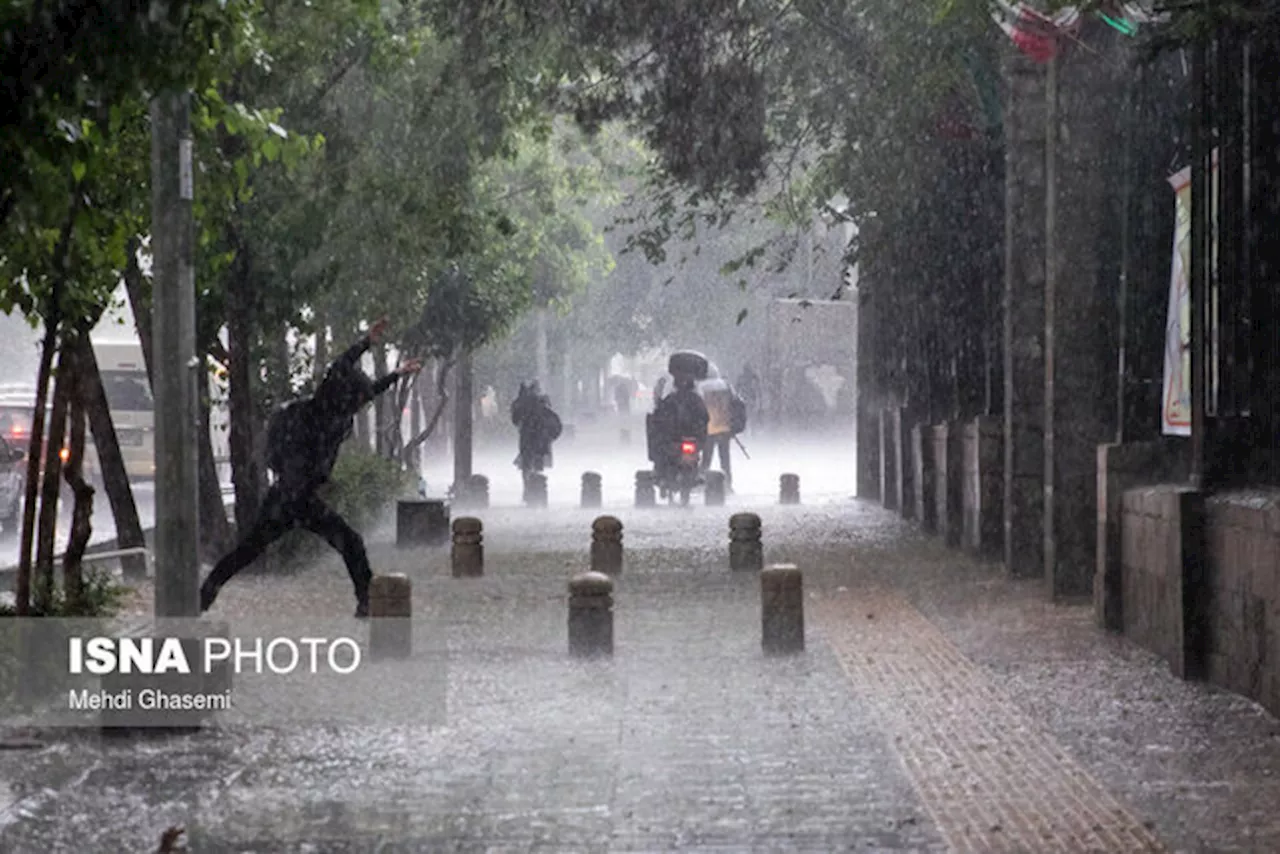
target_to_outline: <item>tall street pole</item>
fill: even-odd
[[[167,90],[156,95],[149,106],[152,125],[151,177],[152,181],[153,322],[156,473],[155,516],[156,579],[153,605],[156,617],[194,617],[199,615],[197,444],[199,417],[195,387],[199,366],[195,356],[195,303],[193,257],[193,175],[189,93],[182,90]]]

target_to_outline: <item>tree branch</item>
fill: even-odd
[[[429,422],[423,430],[409,442],[405,446],[402,452],[402,458],[407,460],[407,455],[411,450],[424,442],[433,432],[442,416],[444,408],[449,400],[446,385],[449,372],[454,365],[455,360],[451,359],[443,363],[437,379],[437,394],[439,401]]]

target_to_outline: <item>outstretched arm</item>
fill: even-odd
[[[331,362],[330,368],[338,366],[345,368],[352,368],[357,366],[361,357],[373,344],[380,340],[388,325],[389,321],[385,318],[381,318],[373,324],[366,334],[347,350]]]
[[[411,359],[402,364],[394,371],[374,382],[373,391],[375,396],[380,395],[402,377],[417,373],[422,368],[421,359]]]

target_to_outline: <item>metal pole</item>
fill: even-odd
[[[1206,252],[1207,213],[1210,209],[1207,194],[1210,183],[1206,170],[1208,150],[1206,143],[1207,108],[1206,87],[1206,47],[1201,39],[1195,45],[1193,51],[1191,88],[1193,97],[1191,139],[1192,144],[1190,266],[1188,287],[1190,308],[1190,349],[1191,442],[1190,479],[1193,488],[1204,488],[1205,406],[1205,336]]]
[[[198,544],[197,429],[199,422],[195,382],[199,365],[195,357],[195,310],[193,255],[193,174],[188,91],[172,90],[157,94],[150,106],[152,126],[152,181],[153,321],[155,360],[154,392],[155,404],[156,490],[155,528],[156,574],[154,609],[157,617],[198,617]]]

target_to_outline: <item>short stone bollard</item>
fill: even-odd
[[[403,574],[374,575],[370,587],[370,604],[369,653],[371,659],[376,660],[410,657],[412,650],[412,589],[410,579]]]
[[[655,483],[654,473],[649,470],[640,470],[635,473],[635,506],[639,508],[656,506]]]
[[[582,475],[581,498],[581,507],[586,508],[599,508],[602,504],[602,479],[600,474],[595,472],[587,472]]]
[[[453,541],[451,555],[453,578],[483,577],[483,544],[482,523],[480,519],[472,517],[459,517],[452,522]]]
[[[539,472],[528,476],[526,480],[524,494],[524,501],[527,506],[534,507],[546,507],[548,502],[547,493],[547,477]]]
[[[485,509],[489,507],[489,480],[485,475],[473,474],[465,482],[465,491],[458,506],[473,509]]]
[[[780,478],[780,504],[800,504],[799,479],[799,475],[789,473],[783,474]]]
[[[725,505],[726,485],[726,479],[723,472],[709,471],[705,473],[706,481],[704,497],[706,506],[721,506]]]
[[[761,571],[762,647],[764,652],[771,654],[786,654],[802,652],[805,644],[803,583],[801,571],[794,564],[774,564]]]
[[[753,513],[737,513],[730,517],[730,542],[729,547],[730,569],[736,570],[759,571],[763,565],[763,549],[761,539],[761,530],[762,524],[759,516]]]
[[[622,531],[623,526],[620,520],[612,516],[600,516],[592,522],[592,540],[590,552],[591,571],[615,576],[622,571],[623,557]]]
[[[587,572],[574,577],[569,583],[568,641],[570,655],[578,657],[610,656],[613,652],[613,582],[608,576],[597,572]]]

